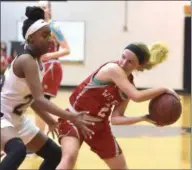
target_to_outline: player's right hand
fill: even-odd
[[[59,138],[58,127],[58,123],[56,121],[52,124],[49,124],[48,127],[49,128],[47,134],[48,137],[49,133],[51,133],[54,140],[55,138],[55,133],[58,139]]]
[[[174,90],[170,89],[166,89],[166,90],[165,94],[166,93],[173,95],[179,100],[180,100],[180,97],[179,96]]]
[[[146,114],[144,117],[144,121],[145,121],[154,125],[158,127],[161,127],[165,125],[161,125],[159,124],[155,121],[151,119],[150,118],[149,114]]]
[[[84,137],[87,138],[87,137],[92,138],[92,135],[94,135],[94,132],[86,126],[91,126],[89,125],[93,126],[96,124],[94,123],[100,122],[103,120],[89,115],[88,116],[88,112],[84,111],[83,112],[79,112],[79,114],[75,116],[73,123],[80,129]]]

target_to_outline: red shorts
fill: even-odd
[[[111,131],[111,129],[109,125],[109,123],[98,123],[94,126],[90,127],[89,128],[93,130],[95,133],[92,137],[92,139],[85,139],[78,128],[73,125],[70,121],[62,120],[64,119],[59,119],[59,141],[62,137],[66,136],[70,136],[78,138],[80,140],[80,144],[82,144],[84,140],[89,146],[90,146],[91,150],[97,154],[101,159],[107,159],[112,158],[121,154],[122,152],[122,151],[116,140]]]
[[[44,94],[46,94],[52,96],[56,96],[57,92],[59,89],[62,78],[62,67],[59,61],[55,60],[56,61],[50,61],[43,63],[45,69],[45,73],[43,77],[42,85],[43,85]]]

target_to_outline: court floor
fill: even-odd
[[[120,126],[112,127],[114,133],[124,153],[129,169],[179,169],[183,170],[186,169],[190,169],[191,165],[190,164],[190,136],[191,132],[190,125],[190,109],[191,103],[190,96],[185,96],[181,95],[181,100],[183,108],[183,112],[181,118],[174,124],[170,126],[164,127],[156,127],[150,124],[145,122],[130,126]],[[89,147],[84,143],[79,153],[79,156],[76,164],[75,169],[108,169],[102,160],[99,159],[97,155],[90,151]],[[126,110],[126,115],[135,116],[141,115],[143,113],[147,113],[148,107],[148,102],[138,103],[131,102]],[[20,170],[33,169],[38,169],[41,159],[35,156],[28,156],[20,167]],[[56,98],[55,97],[52,101],[62,108],[66,108],[68,105],[68,98],[71,91],[61,90]],[[34,115],[30,109],[29,112],[29,116],[34,120]]]

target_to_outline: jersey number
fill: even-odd
[[[103,118],[107,115],[105,114],[110,110],[109,106],[110,108],[110,104],[107,104],[107,105],[101,108],[98,114],[99,117]]]
[[[28,105],[32,102],[33,98],[34,97],[30,94],[26,96],[23,98],[27,101],[26,102],[18,105],[14,108],[13,113],[15,113],[15,114],[20,116],[20,114],[21,116],[24,110],[25,110],[27,105]]]

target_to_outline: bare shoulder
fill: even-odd
[[[22,61],[35,61],[35,59],[29,54],[21,54],[23,55],[19,56],[18,60],[19,59]]]
[[[118,71],[123,69],[116,63],[109,63],[105,65],[102,69],[104,70],[113,71]]]
[[[13,70],[16,75],[21,78],[25,78],[26,77],[26,73],[29,72],[38,70],[37,69],[37,65],[34,58],[28,54],[23,54],[21,55],[15,59],[14,63],[13,64]]]
[[[31,66],[36,65],[36,61],[35,60],[31,55],[27,54],[21,54],[23,55],[19,56],[17,60],[18,60],[18,63],[23,64],[21,65],[25,67],[26,66]]]
[[[116,63],[109,63],[105,65],[103,69],[104,69],[109,73],[111,74],[109,75],[114,75],[112,76],[119,75],[126,75],[123,69]]]
[[[98,75],[94,75],[99,79],[105,81],[113,81],[119,79],[117,80],[124,78],[128,77],[127,76],[123,69],[116,63],[108,63],[102,67],[97,74]]]
[[[29,54],[22,54],[22,55],[18,57],[14,65],[16,66],[14,66],[16,70],[20,70],[20,73],[17,74],[22,74],[22,78],[23,76],[25,77],[29,76],[28,77],[34,76],[34,74],[37,74],[38,70],[38,68],[37,63],[35,58],[34,58]]]

